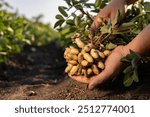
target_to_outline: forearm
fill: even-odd
[[[130,43],[125,46],[125,50],[129,51],[127,52],[128,54],[130,49],[142,55],[150,51],[150,24],[144,28],[143,31],[138,34]]]

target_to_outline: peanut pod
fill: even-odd
[[[73,65],[77,65],[79,63],[77,61],[73,60],[69,60],[68,63]]]
[[[93,72],[91,68],[88,68],[87,70],[87,74],[88,76],[92,75]]]
[[[78,56],[78,61],[80,64],[83,60],[84,59],[82,53],[79,53]]]
[[[105,57],[104,53],[99,51],[98,52],[98,53],[100,57],[100,58],[104,59]]]
[[[85,60],[87,60],[89,63],[93,63],[94,61],[92,57],[91,57],[89,53],[85,53],[83,56]]]
[[[89,52],[92,48],[92,44],[88,44],[86,45],[85,45],[83,49],[87,52]]]
[[[109,56],[110,55],[110,51],[108,50],[106,50],[103,52],[105,56]]]
[[[99,54],[97,50],[93,49],[91,49],[90,54],[94,59],[98,59],[99,58]]]
[[[95,75],[98,75],[100,73],[99,70],[95,64],[92,65],[92,70]]]
[[[81,38],[77,38],[76,37],[75,42],[79,48],[84,48],[85,44],[79,39]]]
[[[82,69],[82,70],[81,74],[85,76],[86,77],[87,77],[87,73],[85,69]]]
[[[73,66],[69,73],[71,75],[75,75],[76,74],[78,70],[78,66]]]
[[[103,62],[99,61],[97,65],[98,67],[99,68],[103,70],[105,67]]]
[[[79,54],[79,50],[76,48],[72,46],[70,46],[70,50],[71,48],[70,53],[73,54]]]
[[[66,73],[69,73],[73,66],[72,64],[68,64],[68,65],[65,70]]]
[[[88,61],[87,60],[83,60],[81,63],[81,65],[85,67],[89,65]]]

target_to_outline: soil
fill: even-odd
[[[67,76],[64,72],[66,65],[65,61],[63,57],[63,49],[56,44],[55,42],[51,42],[51,43],[45,46],[38,47],[36,46],[25,46],[21,53],[13,56],[9,61],[0,65],[0,99],[4,100],[4,99],[8,100],[9,99],[14,100],[18,99],[23,100],[32,100],[30,99],[37,100],[41,99],[48,100],[67,99],[72,100],[77,99],[84,100],[95,99],[99,100],[104,99],[150,99],[150,63],[142,64],[139,67],[139,73],[140,81],[138,84],[134,84],[129,88],[125,88],[122,84],[122,75],[119,75],[117,79],[113,82],[102,85],[93,90],[87,89],[87,85],[78,82],[73,80]]]

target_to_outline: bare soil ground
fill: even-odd
[[[63,50],[53,42],[45,46],[40,47],[32,46],[25,46],[22,52],[12,57],[10,61],[6,63],[0,65],[0,99],[5,100],[3,99],[9,100],[7,99],[16,100],[16,99],[23,100],[28,100],[35,99],[37,100],[42,99],[46,100],[69,99],[80,99],[82,100],[95,99],[99,100],[104,99],[150,99],[150,63],[140,65],[139,70],[140,82],[137,84],[133,84],[133,86],[129,88],[125,88],[122,84],[122,75],[118,76],[118,79],[112,83],[105,84],[96,88],[97,89],[91,90],[87,89],[87,85],[75,81],[69,78],[64,72],[65,67],[66,65],[65,61],[63,57]]]

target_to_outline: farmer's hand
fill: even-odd
[[[90,78],[89,89],[93,89],[96,86],[103,83],[108,80],[112,79],[114,77],[121,71],[122,67],[121,58],[127,55],[129,51],[129,50],[124,47],[126,46],[120,46],[116,47],[108,57],[105,62],[105,69],[99,74]]]
[[[126,46],[119,46],[117,47],[116,47],[108,57],[105,62],[105,69],[99,74],[90,78],[86,78],[85,76],[69,76],[72,78],[80,82],[84,82],[89,83],[89,84],[88,88],[91,89],[92,89],[96,86],[103,83],[108,80],[109,80],[114,77],[121,71],[122,67],[121,58],[125,56],[129,53],[129,48],[128,50]]]
[[[109,18],[112,20],[110,21],[113,21],[118,10],[121,12],[122,16],[124,15],[125,11],[125,0],[112,0],[108,5],[101,10],[100,11],[95,18],[91,26],[91,31],[97,29],[99,26],[99,20],[98,22],[99,18],[103,18],[101,19],[106,20]]]

